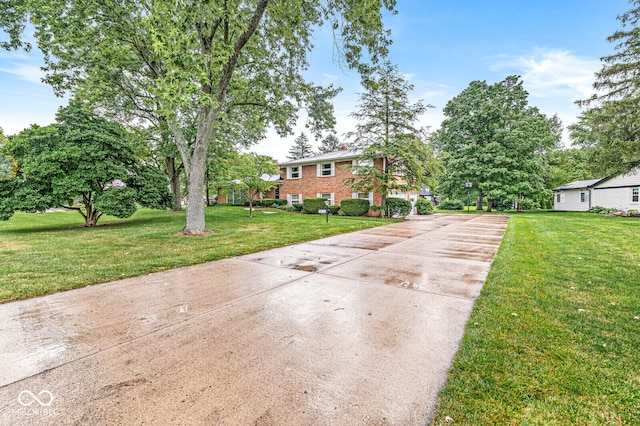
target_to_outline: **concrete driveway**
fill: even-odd
[[[472,308],[507,225],[508,216],[434,215],[376,228],[229,259],[99,285],[0,306],[0,424],[200,424],[233,425],[424,425],[430,420]]]

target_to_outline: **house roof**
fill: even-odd
[[[338,151],[330,152],[295,160],[279,163],[280,167],[286,166],[312,164],[329,161],[338,161],[357,158],[361,155],[361,151],[349,150],[340,150]]]
[[[575,181],[553,189],[553,191],[568,190],[581,189],[590,188],[596,185],[607,178],[600,178],[596,179],[584,180]]]

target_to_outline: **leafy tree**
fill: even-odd
[[[270,175],[277,174],[279,170],[274,159],[268,156],[253,154],[240,154],[235,157],[230,171],[232,176],[239,184],[242,188],[246,189],[249,202],[249,217],[253,218],[253,200],[256,195],[267,191],[276,187],[277,183],[265,178]]]
[[[289,133],[298,109],[306,108],[309,114],[309,125],[316,130],[333,127],[332,109],[327,100],[337,92],[333,89],[317,87],[305,81],[301,73],[307,66],[306,55],[311,50],[314,30],[326,22],[333,30],[337,48],[345,65],[363,71],[364,53],[375,63],[388,52],[389,34],[382,26],[381,7],[394,11],[395,0],[364,2],[357,0],[311,0],[302,2],[285,0],[196,0],[187,6],[173,0],[129,0],[90,2],[83,0],[1,0],[0,25],[10,37],[4,48],[17,48],[21,43],[19,37],[28,19],[35,28],[38,46],[45,52],[47,80],[59,93],[72,90],[95,99],[102,93],[113,92],[123,109],[149,110],[166,121],[181,158],[188,182],[188,198],[185,235],[206,232],[202,194],[209,145],[217,142],[224,123],[234,123],[234,117],[240,116],[243,122],[263,128],[270,123],[283,135]],[[192,141],[187,135],[189,117],[195,117],[195,136]]]
[[[318,149],[319,153],[328,153],[337,151],[343,146],[347,146],[349,144],[341,143],[335,134],[331,133],[322,140],[320,145]]]
[[[167,179],[159,170],[141,162],[134,153],[125,131],[120,125],[109,122],[84,109],[78,101],[72,101],[69,106],[60,110],[57,115],[57,124],[45,127],[32,126],[15,137],[4,147],[4,151],[15,159],[19,166],[16,176],[0,183],[0,220],[8,220],[16,210],[29,211],[43,211],[50,208],[62,207],[78,211],[85,220],[85,227],[95,226],[101,216],[107,214],[122,218],[130,217],[136,210],[136,204],[151,208],[162,209],[169,207],[171,202]],[[81,199],[80,205],[73,204],[76,199]]]
[[[602,68],[596,75],[596,80],[593,86],[597,93],[590,98],[577,103],[588,108],[580,117],[580,121],[571,127],[572,138],[580,145],[589,148],[589,161],[595,172],[605,175],[628,171],[640,164],[640,111],[638,107],[640,102],[640,28],[640,1],[633,0],[631,9],[619,17],[622,27],[606,39],[615,44],[616,53],[601,58]]]
[[[408,97],[414,86],[409,83],[396,67],[387,61],[375,68],[363,79],[362,84],[366,91],[360,95],[359,109],[350,115],[359,121],[354,132],[350,132],[348,136],[354,138],[355,148],[361,150],[360,163],[354,170],[354,177],[345,180],[357,192],[374,190],[383,195],[383,204],[388,192],[395,190],[403,192],[418,189],[422,184],[433,186],[432,176],[437,167],[432,150],[425,141],[427,136],[425,129],[416,127],[417,120],[431,105],[425,105],[423,101],[411,102]],[[383,158],[383,166],[382,170],[373,166],[374,161]]]
[[[304,132],[301,132],[299,136],[295,138],[293,144],[289,150],[289,156],[286,157],[291,160],[295,160],[312,156],[315,154],[311,145],[308,138]]]
[[[477,208],[481,210],[483,197],[487,195],[489,212],[494,199],[516,202],[523,197],[543,197],[547,195],[544,178],[547,171],[546,152],[554,148],[560,137],[558,130],[559,121],[556,117],[549,119],[533,107],[528,106],[527,94],[518,76],[510,76],[492,86],[483,81],[473,81],[465,90],[448,102],[444,109],[445,119],[435,137],[446,172],[438,188],[441,193],[454,197],[466,196],[465,182],[471,182],[478,196]]]

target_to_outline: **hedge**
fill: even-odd
[[[410,201],[398,198],[387,198],[386,203],[387,209],[390,217],[404,217],[408,215],[411,211],[412,205]]]
[[[342,211],[348,216],[362,216],[366,214],[369,210],[370,206],[369,200],[363,199],[343,199],[340,205]]]
[[[325,209],[326,207],[325,203],[326,199],[324,198],[308,198],[303,200],[303,212],[309,214],[317,214],[319,209]]]
[[[447,200],[442,202],[441,202],[439,206],[438,205],[439,209],[444,210],[463,210],[463,204],[459,201]]]
[[[418,214],[421,215],[429,215],[433,213],[434,211],[434,207],[431,201],[423,198],[419,198],[416,202],[416,209]]]

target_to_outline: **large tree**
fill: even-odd
[[[304,132],[301,132],[299,136],[294,139],[293,143],[288,152],[290,154],[286,157],[291,160],[295,160],[309,157],[315,155],[312,145],[311,145],[307,136]]]
[[[312,37],[315,30],[326,22],[330,27],[345,66],[361,69],[366,54],[374,61],[386,53],[390,41],[382,23],[381,7],[393,11],[395,0],[312,0],[306,1],[274,0],[195,0],[189,4],[172,0],[105,0],[98,2],[79,0],[0,0],[0,25],[11,37],[2,47],[14,48],[20,45],[19,35],[28,19],[35,28],[38,45],[46,54],[47,81],[59,92],[71,90],[95,94],[94,99],[104,91],[115,91],[125,108],[150,109],[169,126],[188,180],[188,198],[185,235],[206,232],[203,193],[208,147],[217,140],[222,124],[230,122],[238,110],[253,111],[246,119],[263,127],[272,123],[281,134],[289,133],[299,108],[307,108],[310,126],[315,129],[333,127],[332,109],[327,100],[337,91],[314,86],[303,79],[302,72],[307,66],[306,55],[313,46]],[[196,117],[196,132],[192,144],[185,133],[186,117]]]
[[[623,27],[606,39],[615,44],[616,53],[601,58],[602,68],[596,75],[596,80],[593,86],[596,92],[591,98],[578,102],[578,104],[587,107],[576,124],[571,127],[572,138],[579,144],[589,149],[589,161],[594,172],[602,175],[625,172],[640,165],[640,85],[640,29],[639,25],[640,15],[640,1],[632,0],[632,9],[617,18]]]
[[[432,175],[436,168],[433,152],[426,141],[427,137],[426,129],[417,126],[420,116],[430,107],[421,100],[413,102],[408,98],[414,86],[397,70],[399,69],[386,60],[364,78],[362,84],[365,89],[359,96],[358,110],[350,115],[359,121],[355,130],[347,135],[354,140],[354,147],[362,152],[359,165],[355,167],[353,177],[346,180],[355,192],[374,190],[382,194],[383,202],[390,191],[404,192],[417,189],[422,185],[433,185]],[[373,162],[380,158],[384,159],[382,170],[372,166]]]
[[[130,217],[137,209],[137,204],[151,208],[163,209],[172,205],[166,177],[157,169],[144,163],[135,155],[128,133],[118,124],[109,122],[88,111],[77,101],[72,101],[69,106],[58,111],[56,124],[45,127],[33,126],[14,137],[2,150],[14,159],[18,166],[16,175],[8,179],[0,180],[0,220],[8,220],[16,210],[27,211],[43,211],[50,208],[62,207],[78,211],[85,220],[85,226],[95,226],[101,216],[107,214],[122,218]],[[74,200],[81,200],[75,205]]]
[[[524,197],[531,199],[545,196],[546,152],[554,149],[560,137],[558,118],[548,118],[535,108],[528,105],[528,94],[518,76],[509,76],[503,81],[490,85],[483,81],[473,81],[465,90],[448,102],[444,109],[445,119],[434,138],[444,164],[445,172],[438,188],[441,193],[459,197],[467,194],[464,183],[471,182],[478,197],[477,209],[482,209],[482,198],[487,197],[489,211],[493,200],[517,202]]]

